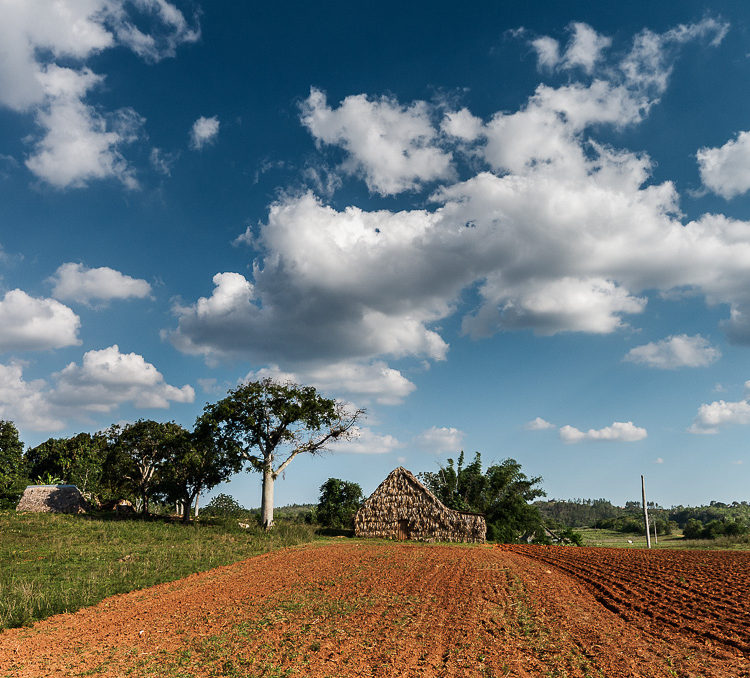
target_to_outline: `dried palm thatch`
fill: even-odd
[[[77,514],[86,512],[87,502],[81,493],[75,485],[33,485],[27,486],[16,508],[20,512],[41,512],[70,513]]]
[[[486,542],[486,523],[483,516],[451,510],[444,505],[406,469],[400,467],[393,470],[357,512],[355,519],[355,535],[361,537],[373,537],[427,541]]]

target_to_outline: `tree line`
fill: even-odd
[[[187,522],[197,497],[244,469],[262,474],[261,523],[268,530],[273,524],[275,480],[299,454],[321,454],[332,442],[352,436],[363,411],[348,409],[338,402],[321,396],[313,387],[263,380],[248,383],[230,391],[221,401],[207,404],[191,430],[173,422],[160,422],[142,419],[132,423],[112,426],[95,434],[83,433],[67,438],[52,438],[24,452],[13,422],[0,422],[0,501],[15,503],[26,482],[75,484],[89,497],[101,500],[131,497],[142,515],[148,515],[154,501],[182,506],[182,519]],[[516,459],[506,459],[483,470],[480,453],[476,453],[473,462],[466,463],[462,451],[456,463],[452,458],[438,471],[418,474],[421,480],[448,508],[483,514],[487,520],[487,539],[502,542],[526,541],[549,542],[543,514],[531,502],[546,494],[540,487],[541,477],[526,477]],[[331,477],[320,489],[322,496],[310,520],[332,528],[349,529],[363,498],[359,485]],[[235,510],[222,495],[223,508]]]
[[[365,413],[361,410],[350,410],[337,401],[323,397],[312,387],[263,379],[239,386],[218,402],[207,404],[191,430],[173,422],[160,422],[142,419],[130,424],[112,426],[94,434],[84,433],[68,438],[52,438],[26,452],[13,422],[0,420],[0,502],[13,506],[28,481],[50,484],[73,483],[87,495],[100,501],[128,496],[134,499],[141,513],[147,516],[151,502],[158,500],[181,505],[183,520],[189,521],[191,507],[200,495],[245,468],[262,474],[262,525],[268,529],[273,525],[273,492],[275,480],[299,454],[320,454],[333,441],[347,438],[354,433],[357,420]]]
[[[651,526],[655,525],[658,535],[670,535],[676,529],[681,529],[686,539],[712,539],[722,536],[732,537],[750,534],[750,504],[746,501],[727,503],[712,500],[709,505],[690,507],[679,505],[667,509],[652,502],[648,504]],[[644,528],[642,506],[639,501],[627,501],[624,507],[615,506],[606,499],[574,499],[564,500],[536,501],[536,505],[546,519],[571,528],[588,527],[614,530],[625,533],[641,534]]]

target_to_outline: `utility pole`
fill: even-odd
[[[644,516],[645,527],[645,531],[647,543],[647,546],[650,550],[651,546],[651,541],[649,525],[649,519],[648,515],[646,499],[645,490],[645,482],[644,477],[645,476],[641,475],[642,491],[642,500]]]

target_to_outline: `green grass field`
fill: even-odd
[[[276,548],[307,542],[316,538],[314,526],[280,521],[268,535],[259,528],[243,529],[235,521],[213,524],[186,525],[161,521],[122,520],[54,514],[18,514],[14,511],[0,511],[0,629],[28,624],[54,614],[73,611],[95,603],[108,596],[183,577],[190,574],[237,561]]]
[[[750,541],[745,537],[730,539],[721,537],[714,540],[685,540],[680,531],[676,531],[671,535],[659,536],[657,544],[652,535],[652,548],[681,549],[737,549],[746,550],[750,549]],[[647,548],[645,535],[637,535],[619,532],[614,530],[590,528],[575,528],[576,531],[582,534],[585,546],[629,548]]]

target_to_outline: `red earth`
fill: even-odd
[[[94,607],[44,620],[31,627],[0,632],[0,676],[269,676],[461,676],[690,677],[750,677],[750,554],[734,552],[686,552],[526,546],[436,546],[345,541],[284,549],[167,584],[106,599]]]

